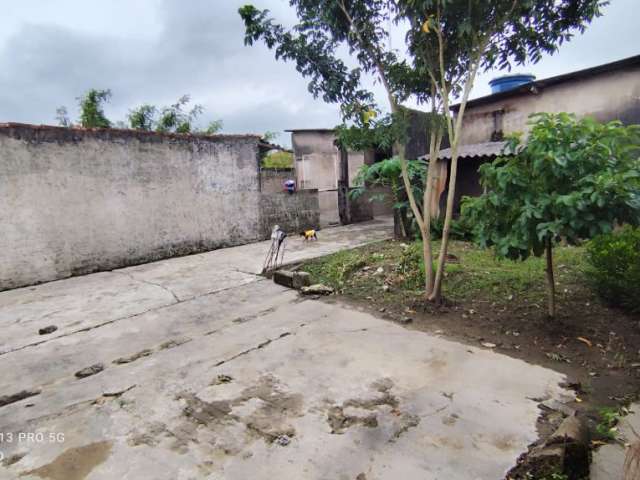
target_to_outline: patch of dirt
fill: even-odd
[[[361,425],[370,428],[376,428],[378,425],[377,416],[375,413],[367,414],[362,416],[345,414],[343,406],[332,406],[327,413],[327,422],[331,428],[331,434],[343,434],[346,430],[355,425]]]
[[[100,363],[95,364],[80,370],[75,373],[76,378],[80,379],[95,375],[103,371],[105,367]]]
[[[331,405],[327,411],[327,422],[333,434],[343,434],[352,426],[360,425],[369,428],[378,428],[378,414],[385,408],[394,416],[398,418],[395,422],[395,432],[389,441],[393,443],[409,429],[418,425],[421,421],[419,416],[399,411],[399,400],[389,392],[393,386],[393,381],[387,377],[371,383],[370,387],[375,393],[364,398],[353,398],[347,400],[340,405]]]
[[[235,398],[229,400],[213,401],[203,401],[191,392],[182,392],[177,398],[185,403],[182,413],[189,423],[204,426],[211,430],[216,430],[231,423],[241,423],[246,429],[246,434],[252,437],[262,439],[269,444],[275,443],[280,446],[287,446],[296,434],[295,430],[289,423],[290,417],[296,417],[302,415],[303,397],[299,394],[293,394],[283,391],[276,378],[270,375],[260,377],[256,385],[246,388]],[[245,416],[234,412],[235,407],[246,406],[250,402],[255,403],[256,408]],[[212,385],[221,385],[232,381],[231,377],[224,375],[219,375]],[[174,431],[171,434],[177,438],[187,438]],[[191,441],[195,441],[195,436],[191,435]]]
[[[96,467],[104,462],[109,456],[112,447],[111,442],[103,441],[76,448],[71,448],[66,450],[50,463],[33,470],[27,471],[20,474],[20,477],[29,476],[36,476],[43,479],[54,480],[84,480],[91,472]]]
[[[41,393],[41,389],[35,389],[31,390],[23,390],[17,393],[13,394],[0,396],[0,407],[1,407],[38,395]]]
[[[145,349],[141,351],[129,356],[118,358],[111,363],[118,364],[127,364],[135,361],[141,358],[149,356],[154,353],[152,349]]]
[[[174,348],[184,344],[190,342],[192,339],[188,337],[183,337],[185,338],[172,339],[165,342],[164,342],[158,346],[158,351]]]

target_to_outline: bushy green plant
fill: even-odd
[[[603,299],[613,304],[635,311],[640,311],[640,229],[628,225],[617,231],[598,236],[591,240],[587,246],[588,276],[594,287]]]
[[[617,426],[621,417],[623,412],[617,408],[606,407],[599,409],[600,421],[596,426],[596,432],[605,439],[612,441],[616,439],[618,435]]]
[[[143,104],[136,108],[130,110],[128,116],[129,124],[132,129],[147,131],[152,131],[156,122],[155,118],[157,114],[157,109],[155,106],[148,104]]]
[[[469,222],[466,217],[461,217],[451,221],[449,237],[453,240],[468,241],[473,239],[473,227]],[[437,240],[442,238],[442,233],[444,225],[444,219],[440,217],[431,221],[432,238]]]
[[[546,255],[549,298],[549,317],[555,316],[555,289],[552,248],[562,240],[574,244],[601,234],[611,232],[615,225],[621,223],[637,224],[640,217],[640,125],[624,126],[618,121],[602,124],[591,118],[579,119],[567,113],[552,114],[535,114],[530,118],[531,130],[526,141],[517,136],[510,138],[505,152],[512,155],[501,157],[480,167],[481,181],[486,193],[478,197],[463,201],[463,214],[474,227],[474,235],[481,246],[494,246],[498,256],[523,260],[531,256]]]
[[[262,160],[262,167],[270,169],[287,168],[293,168],[293,155],[291,152],[283,151],[277,151],[267,154]]]
[[[77,99],[79,103],[80,111],[80,125],[85,128],[109,128],[112,124],[106,117],[103,108],[103,104],[109,101],[112,95],[111,90],[103,90],[91,89],[82,96]]]

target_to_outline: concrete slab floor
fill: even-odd
[[[602,446],[593,452],[591,468],[591,480],[618,480],[623,479],[623,475],[626,452],[625,448],[622,444],[616,443]],[[619,434],[619,440],[624,444],[632,444],[636,442],[640,442],[640,404],[633,404],[630,408],[631,413],[621,419],[618,426]],[[640,465],[636,465],[635,472],[640,480]]]
[[[539,412],[535,398],[571,399],[571,393],[560,388],[562,374],[488,351],[412,331],[345,306],[307,299],[258,276],[268,244],[261,243],[0,293],[0,324],[4,332],[0,348],[0,448],[0,478],[51,479],[266,479],[274,478],[319,479],[500,479],[537,436],[535,426]],[[321,231],[318,243],[289,242],[290,259],[298,260],[388,237],[391,231],[389,222],[372,223]],[[75,373],[93,365],[101,365],[92,376],[78,378]],[[59,329],[48,335],[38,335],[38,329],[51,324]]]

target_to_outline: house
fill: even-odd
[[[640,55],[613,62],[540,80],[528,75],[513,75],[497,78],[490,82],[493,92],[489,95],[471,100],[467,104],[463,121],[463,131],[460,144],[455,204],[458,214],[461,196],[478,196],[481,192],[478,169],[482,163],[493,160],[503,149],[505,136],[518,132],[527,132],[529,115],[539,112],[569,112],[580,116],[592,116],[602,122],[619,120],[626,124],[640,124]],[[439,210],[435,214],[443,212],[446,201],[446,181],[450,167],[451,149],[445,149],[440,152],[439,159],[443,166],[439,184]],[[457,113],[460,105],[455,105],[451,108]]]
[[[334,129],[322,128],[314,129],[294,129],[288,130],[292,135],[296,181],[299,189],[318,189],[320,206],[320,226],[350,223],[370,219],[374,217],[391,214],[393,202],[389,193],[383,201],[370,202],[365,198],[354,200],[348,197],[348,190],[354,186],[354,182],[360,168],[365,164],[369,165],[377,161],[392,157],[392,151],[344,151],[337,146]],[[406,144],[406,158],[417,158],[424,155],[428,150],[426,130],[427,126],[427,119],[424,113],[416,110],[410,110],[409,138]],[[375,190],[370,193],[381,193]]]

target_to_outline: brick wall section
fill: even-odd
[[[245,135],[194,136],[188,135],[168,135],[127,130],[101,129],[90,130],[16,124],[0,124],[0,285],[0,290],[22,286],[83,274],[256,241],[267,237],[264,225],[276,222],[300,225],[312,218],[313,197],[263,196],[260,189],[257,136]]]
[[[275,193],[263,193],[260,206],[261,214],[261,230],[262,234],[265,238],[270,235],[273,225],[280,225],[284,231],[291,235],[306,229],[312,228],[319,229],[320,215],[318,190],[314,189],[307,189],[291,194],[285,192]]]

